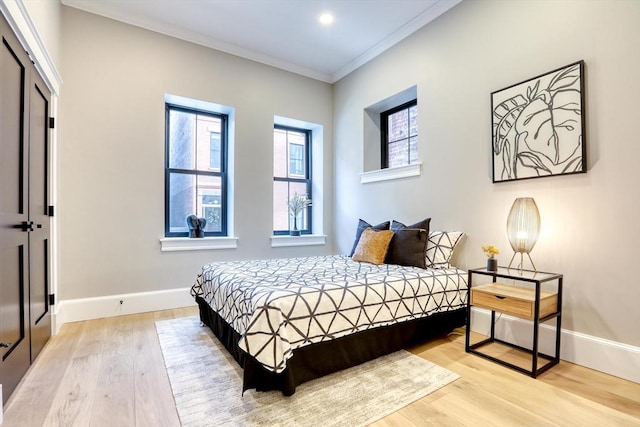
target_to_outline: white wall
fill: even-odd
[[[514,198],[527,195],[536,198],[542,218],[542,234],[532,254],[538,269],[564,273],[565,292],[563,328],[585,334],[635,346],[640,345],[640,309],[640,285],[636,269],[637,243],[640,239],[640,189],[640,166],[640,134],[637,129],[640,113],[640,1],[553,1],[465,1],[387,52],[335,84],[334,99],[335,225],[338,251],[346,252],[351,246],[358,217],[377,223],[388,218],[408,223],[432,216],[431,229],[462,230],[468,234],[455,259],[461,268],[481,267],[486,260],[479,246],[490,242],[501,248],[500,263],[507,264],[512,254],[505,232],[507,215]],[[495,184],[491,180],[491,144],[490,93],[581,59],[586,62],[586,140],[588,155],[588,174]],[[417,84],[419,109],[419,156],[424,166],[420,177],[361,185],[359,175],[363,170],[363,108]]]
[[[59,299],[63,301],[132,293],[161,291],[191,286],[203,263],[219,260],[285,257],[333,253],[333,240],[329,238],[326,245],[291,248],[271,248],[272,218],[272,134],[274,114],[324,125],[324,189],[332,189],[332,87],[328,84],[63,6],[62,15],[61,72],[65,81],[60,99],[58,166],[59,170]],[[159,241],[164,229],[164,93],[235,107],[235,234],[239,239],[238,249],[188,252],[161,252]],[[331,197],[324,204],[324,233],[333,230]]]

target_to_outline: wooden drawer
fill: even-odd
[[[480,307],[531,320],[534,320],[535,293],[533,289],[517,286],[498,283],[485,284],[487,285],[475,286],[471,288],[471,305]],[[557,293],[548,292],[540,290],[540,318],[544,317],[550,314],[557,312]]]

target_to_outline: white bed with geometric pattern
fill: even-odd
[[[271,374],[273,379],[287,370],[290,359],[311,345],[315,349],[330,348],[333,355],[336,347],[320,345],[334,341],[343,343],[347,353],[355,341],[344,341],[349,336],[378,336],[364,331],[402,330],[397,325],[414,325],[423,319],[449,313],[456,315],[453,326],[463,323],[467,297],[466,272],[455,268],[422,268],[389,264],[377,265],[354,261],[346,255],[211,263],[203,267],[192,289],[192,294],[199,303],[203,321],[209,325],[245,369],[248,360],[266,375]],[[304,374],[290,380],[294,386],[308,378]],[[253,381],[245,379],[244,389],[254,387]],[[213,323],[224,326],[222,332],[215,330]],[[270,385],[261,384],[256,388],[269,389]],[[398,343],[383,352],[394,350]],[[273,386],[287,394],[281,386]],[[356,359],[347,363],[362,363]],[[234,340],[238,350],[234,352]]]

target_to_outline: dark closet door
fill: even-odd
[[[31,362],[38,355],[51,335],[51,320],[49,306],[49,269],[50,223],[48,214],[49,198],[48,190],[49,116],[50,93],[41,78],[34,71],[31,80],[30,94],[29,125],[29,219],[33,224],[33,231],[29,231],[29,302],[31,345]]]
[[[49,264],[50,232],[48,212],[49,116],[50,92],[36,71],[28,56],[4,19],[0,15],[0,33],[2,41],[0,48],[0,382],[3,386],[3,400],[7,400],[51,335],[51,325],[49,301]]]
[[[28,121],[26,117],[25,94],[29,86],[31,62],[2,17],[0,21],[0,31],[2,38],[0,49],[0,381],[3,385],[3,397],[5,401],[11,393],[27,370],[30,364],[30,342],[28,313],[29,247],[28,175]]]

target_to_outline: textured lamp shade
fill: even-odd
[[[540,215],[536,204],[533,198],[517,198],[514,202],[509,214],[507,221],[507,233],[510,244],[515,253],[514,254],[520,253],[522,258],[523,253],[529,254],[537,241],[540,230]],[[532,266],[534,266],[529,255]]]

